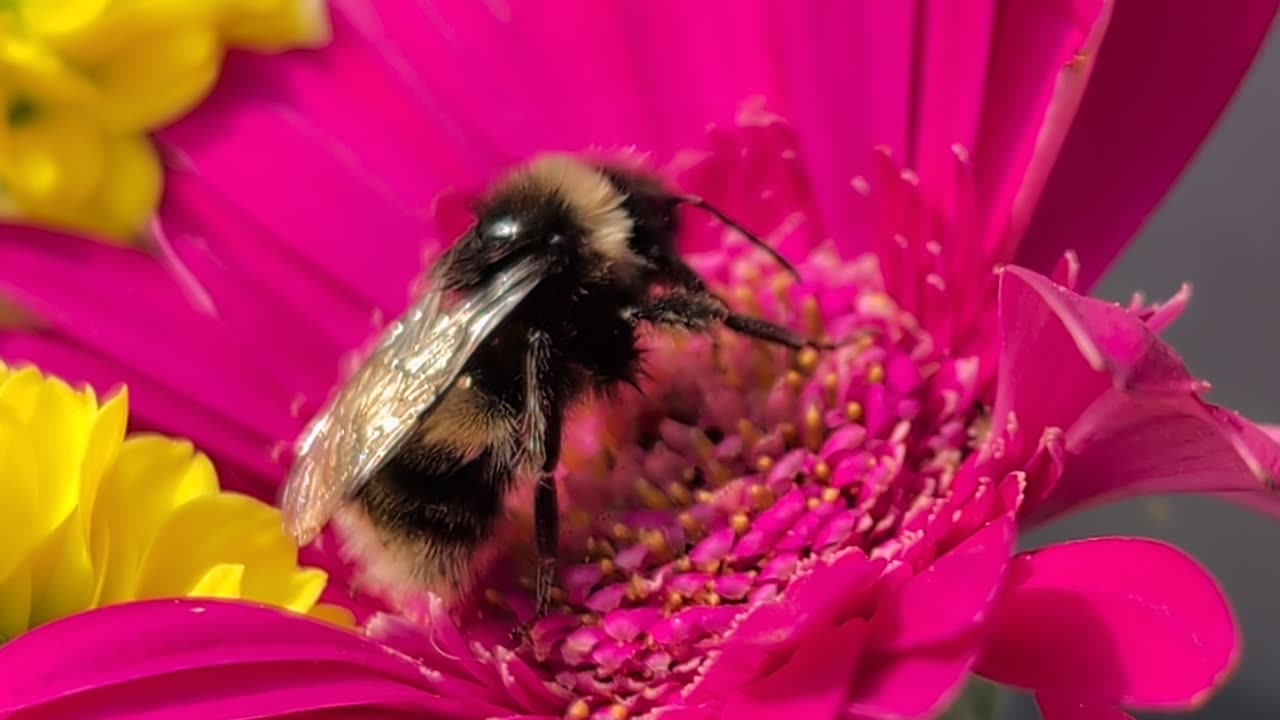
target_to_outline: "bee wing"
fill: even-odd
[[[437,281],[400,319],[385,330],[372,354],[306,428],[296,447],[295,459],[280,502],[286,530],[301,546],[312,540],[341,504],[357,490],[395,451],[449,388],[480,344],[538,284],[545,272],[545,262],[533,256],[514,263],[476,291],[451,299],[444,297]]]

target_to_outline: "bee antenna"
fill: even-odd
[[[718,219],[721,223],[744,236],[753,244],[767,253],[795,279],[799,281],[800,275],[793,265],[774,248],[767,244],[760,238],[733,220],[724,213],[697,196],[687,195],[681,195],[673,198],[678,202],[703,210]]]

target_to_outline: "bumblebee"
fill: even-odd
[[[795,349],[816,344],[768,321],[734,313],[676,252],[677,210],[682,205],[698,206],[739,231],[795,273],[777,253],[700,199],[669,192],[656,177],[560,154],[541,156],[501,178],[478,205],[475,224],[430,268],[426,292],[384,332],[370,356],[309,424],[297,445],[281,503],[286,529],[300,545],[311,541],[331,518],[370,582],[397,591],[429,590],[449,600],[465,595],[492,555],[492,540],[510,494],[533,482],[535,542],[537,551],[536,610],[545,614],[555,571],[560,526],[555,479],[565,410],[586,395],[635,382],[641,364],[637,337],[642,325],[701,333],[722,326],[739,334]]]

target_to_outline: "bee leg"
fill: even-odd
[[[542,330],[533,330],[530,334],[525,366],[526,400],[524,423],[529,460],[538,476],[534,501],[534,522],[538,562],[536,578],[536,617],[544,617],[549,607],[555,575],[559,541],[559,510],[554,470],[558,463],[561,444],[561,413],[550,397],[551,387],[546,381],[547,360],[550,350],[550,338]]]
[[[693,331],[705,331],[717,324],[722,324],[727,328],[737,333],[796,350],[811,346],[829,350],[830,344],[809,340],[783,327],[762,319],[731,312],[725,303],[710,293],[691,290],[687,291],[674,291],[655,298],[642,305],[631,307],[624,311],[626,317],[633,320],[687,329]]]

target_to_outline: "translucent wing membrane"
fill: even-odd
[[[439,268],[433,275],[431,287],[402,317],[386,329],[373,353],[309,424],[297,444],[294,463],[286,483],[281,504],[286,529],[301,546],[313,539],[345,499],[357,490],[392,455],[459,376],[462,368],[482,342],[536,286],[545,273],[545,260],[530,256],[497,273],[490,282],[477,290],[454,297],[439,291]]]

